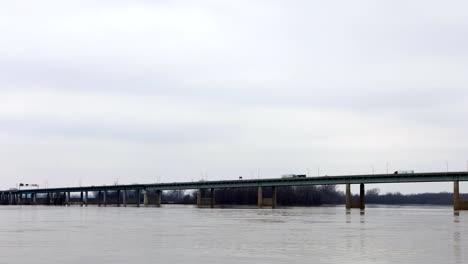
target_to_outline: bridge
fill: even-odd
[[[426,173],[378,174],[349,175],[316,177],[292,178],[280,178],[237,180],[204,181],[190,182],[157,183],[121,185],[87,186],[56,188],[9,190],[0,191],[0,204],[7,205],[36,205],[41,196],[44,204],[53,205],[53,204],[70,205],[70,193],[80,193],[80,206],[87,206],[90,200],[89,193],[96,193],[93,198],[95,203],[100,206],[108,206],[108,192],[116,193],[115,205],[122,206],[129,204],[129,192],[133,192],[134,204],[139,207],[143,201],[144,207],[150,204],[148,192],[153,191],[156,195],[154,203],[157,207],[161,205],[161,192],[167,190],[178,190],[197,189],[197,206],[214,208],[215,204],[215,190],[221,191],[225,188],[244,188],[253,187],[258,188],[258,207],[277,207],[277,187],[286,186],[331,185],[346,185],[346,209],[357,208],[364,210],[365,206],[365,184],[406,183],[429,182],[453,182],[454,186],[453,199],[454,210],[468,210],[468,201],[461,201],[459,197],[459,181],[468,181],[468,172],[430,172]],[[351,184],[360,184],[359,199],[352,199]],[[272,188],[271,197],[264,197],[264,188]]]

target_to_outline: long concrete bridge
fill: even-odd
[[[346,185],[346,209],[359,208],[363,210],[365,206],[365,184],[404,183],[431,182],[453,182],[454,186],[453,201],[454,210],[468,210],[468,201],[461,201],[459,197],[459,181],[468,181],[468,172],[430,172],[428,173],[411,173],[333,176],[297,178],[280,178],[236,180],[160,183],[121,185],[68,187],[58,188],[11,190],[0,191],[0,204],[7,205],[22,205],[26,204],[37,205],[40,195],[47,205],[57,204],[70,205],[71,198],[70,193],[80,193],[79,203],[83,206],[87,206],[89,200],[88,192],[95,193],[94,203],[103,206],[110,204],[107,198],[109,192],[117,193],[113,203],[118,206],[126,206],[130,203],[128,192],[132,192],[134,199],[133,204],[140,207],[141,201],[146,207],[150,204],[148,192],[153,191],[156,195],[152,204],[161,206],[161,193],[165,190],[180,190],[197,189],[197,207],[215,207],[214,193],[216,189],[221,190],[225,188],[241,188],[254,187],[258,188],[258,208],[269,207],[275,208],[277,204],[277,187],[286,186],[331,185]],[[360,194],[358,199],[352,199],[351,190],[351,184],[360,184]],[[264,188],[272,188],[271,197],[264,197]]]

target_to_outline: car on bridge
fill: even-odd
[[[413,174],[414,172],[414,170],[398,170],[400,171],[395,171],[394,174]]]
[[[280,176],[282,177],[280,178],[306,178],[306,175],[304,174],[285,174]]]

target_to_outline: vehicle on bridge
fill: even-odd
[[[280,178],[306,178],[306,175],[304,174],[285,174],[280,176],[282,177]]]
[[[398,170],[400,171],[395,171],[394,174],[414,174],[414,170]]]

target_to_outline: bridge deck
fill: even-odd
[[[284,186],[326,185],[353,184],[401,183],[424,182],[451,182],[455,180],[464,181],[468,181],[468,172],[431,172],[429,173],[391,174],[355,175],[332,176],[318,177],[294,178],[279,178],[261,179],[239,180],[204,181],[192,182],[157,183],[149,184],[114,185],[104,186],[93,186],[73,187],[55,188],[8,191],[1,191],[1,193],[39,193],[97,191],[146,189],[163,190],[203,189],[208,188],[234,188],[251,187]]]

